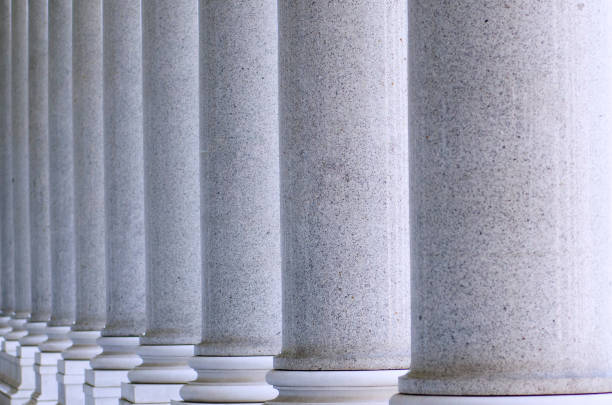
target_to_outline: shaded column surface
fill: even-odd
[[[51,267],[50,244],[50,211],[49,167],[48,62],[48,4],[46,0],[29,0],[29,7],[29,174],[30,223],[31,283],[32,305],[31,315],[27,325],[28,335],[20,339],[20,343],[25,346],[36,346],[47,339],[45,328],[51,314]]]
[[[12,0],[12,98],[11,102],[12,126],[13,202],[15,278],[15,317],[10,323],[13,329],[6,337],[11,343],[4,348],[8,352],[14,352],[18,339],[24,336],[27,332],[24,327],[31,310],[31,276],[30,243],[29,194],[28,107],[28,1]]]
[[[272,368],[272,356],[280,352],[281,338],[280,224],[279,211],[278,143],[277,12],[276,1],[260,0],[248,1],[200,1],[201,118],[202,159],[203,287],[202,339],[190,364],[198,373],[198,379],[182,388],[181,397],[190,403],[225,402],[262,402],[274,398],[277,392],[265,382],[265,373]]]
[[[144,151],[147,263],[147,327],[139,351],[144,364],[129,373],[130,384],[123,386],[122,397],[126,403],[168,402],[172,399],[180,399],[178,392],[181,385],[195,378],[195,372],[187,366],[187,360],[194,352],[193,345],[199,342],[201,337],[201,224],[200,207],[198,49],[198,3],[191,0],[168,2],[155,0],[142,3],[143,48]]]
[[[11,0],[1,0],[0,5],[0,152],[2,161],[0,165],[1,176],[0,178],[2,190],[0,196],[0,222],[2,229],[0,236],[1,246],[0,276],[1,290],[0,336],[6,335],[11,329],[9,322],[10,318],[14,313],[15,304],[14,279],[14,232],[12,170],[12,120],[11,111],[12,107],[11,98],[12,83],[11,72],[12,68],[11,63]]]
[[[89,404],[106,403],[112,399],[119,400],[121,382],[128,382],[127,371],[140,364],[141,360],[136,353],[140,335],[144,333],[146,325],[144,207],[142,77],[140,0],[106,0],[104,4],[104,109],[106,230],[107,322],[97,343],[103,347],[103,352],[91,361],[92,370],[87,370],[85,392]]]
[[[36,386],[34,396],[37,403],[55,405],[58,401],[57,363],[61,358],[61,353],[72,344],[68,334],[75,319],[76,305],[75,245],[74,226],[74,178],[72,86],[72,0],[53,0],[48,5],[49,23],[49,154],[51,271],[51,295],[52,307],[51,316],[46,332],[48,339],[39,345],[41,352],[35,355]]]
[[[612,238],[610,137],[612,96],[612,5],[606,1],[561,4],[552,0],[539,2],[521,1],[494,4],[481,0],[462,3],[410,1],[411,198],[413,286],[413,362],[410,373],[400,381],[401,393],[416,395],[397,396],[394,404],[532,404],[585,404],[610,402],[610,395],[531,396],[612,392],[612,304],[608,286],[612,282],[610,242]],[[487,399],[474,396],[502,396]]]
[[[105,324],[106,312],[105,279],[104,154],[103,122],[102,11],[102,0],[73,2],[73,99],[75,227],[76,307],[76,321],[69,334],[73,345],[62,354],[64,361],[59,362],[59,402],[66,405],[83,403],[84,369],[89,367],[89,360],[102,351],[95,341]]]
[[[334,403],[368,401],[383,404],[396,391],[397,378],[410,363],[409,333],[408,190],[407,144],[406,5],[399,1],[299,2],[279,1],[279,69],[281,216],[283,271],[283,336],[282,353],[274,359],[274,370],[267,379],[281,391],[277,402],[289,401],[307,403],[314,400]]]

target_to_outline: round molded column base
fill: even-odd
[[[12,329],[9,323],[11,319],[11,317],[7,315],[4,315],[0,316],[0,337],[4,336],[9,333]]]
[[[400,394],[394,395],[390,402],[390,405],[605,405],[612,404],[612,393],[604,393],[602,394],[562,395],[515,396],[432,396]]]
[[[190,359],[189,364],[197,373],[197,380],[181,387],[180,394],[186,404],[205,403],[261,403],[274,399],[279,392],[266,382],[266,375],[273,367],[273,356],[218,357],[198,356]]]
[[[194,345],[143,345],[138,348],[138,354],[142,360],[142,364],[133,370],[128,374],[131,383],[183,384],[194,380],[197,376],[196,372],[188,365],[188,361],[194,356]]]
[[[93,358],[90,363],[92,368],[98,370],[130,370],[138,366],[142,363],[142,359],[138,356],[137,352],[140,341],[139,337],[109,337],[103,336],[97,339],[97,343],[102,349],[102,353]]]
[[[364,404],[387,404],[390,398],[398,392],[397,382],[399,377],[405,374],[407,370],[342,371],[296,371],[272,370],[266,377],[267,382],[273,385],[279,392],[279,396],[268,403],[275,404],[310,404],[314,403],[337,404],[357,403]]]
[[[28,322],[25,326],[28,334],[19,339],[20,346],[37,346],[47,340],[46,330],[47,322]]]
[[[97,339],[101,336],[101,331],[71,331],[68,336],[72,342],[72,345],[62,353],[62,358],[66,360],[90,360],[102,352],[102,348],[97,343]]]
[[[9,321],[9,325],[10,325],[12,329],[6,336],[6,340],[13,341],[17,341],[21,338],[27,334],[27,330],[25,328],[26,322],[27,324],[27,319],[23,318],[14,318]]]
[[[72,341],[69,339],[70,327],[68,326],[47,326],[46,332],[47,340],[40,344],[39,347],[42,352],[62,352],[72,345]]]

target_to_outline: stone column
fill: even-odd
[[[102,0],[73,1],[73,106],[75,183],[74,184],[75,205],[76,321],[69,334],[73,345],[62,354],[63,360],[58,363],[59,401],[62,405],[83,404],[84,370],[89,367],[89,361],[102,351],[96,342],[105,323],[106,313],[105,278],[105,239],[104,172],[103,105],[102,30]]]
[[[120,387],[122,382],[128,382],[127,372],[140,364],[142,360],[136,353],[139,343],[139,336],[144,333],[146,325],[144,207],[143,119],[142,100],[141,9],[140,0],[104,0],[104,106],[106,233],[107,287],[107,322],[98,341],[104,352],[91,360],[92,370],[87,370],[85,388],[86,404],[105,404],[112,400],[117,402],[121,395]]]
[[[181,397],[189,403],[208,403],[263,402],[274,398],[278,392],[265,382],[265,373],[272,368],[272,356],[280,352],[281,340],[280,222],[279,213],[278,130],[278,88],[277,13],[276,0],[259,0],[251,1],[200,1],[201,118],[202,149],[203,245],[204,249],[202,339],[190,364],[198,373],[198,380],[181,388]]]
[[[611,212],[612,142],[612,4],[605,0],[562,4],[556,1],[475,2],[412,1],[410,10],[411,150],[411,181],[413,292],[419,299],[413,301],[413,361],[410,373],[399,381],[402,394],[394,398],[393,404],[471,405],[518,404],[601,404],[612,402],[612,395],[573,395],[612,392],[612,297]]]
[[[35,346],[35,349],[30,349],[33,358],[38,345],[47,339],[45,330],[51,314],[51,280],[49,182],[49,167],[48,70],[48,0],[28,0],[29,4],[29,151],[29,162],[30,234],[32,311],[27,326],[28,334],[20,339],[21,346]]]
[[[17,356],[20,338],[27,334],[25,326],[31,310],[31,301],[29,196],[28,113],[28,1],[13,0],[11,21],[12,39],[11,59],[12,69],[12,98],[11,102],[12,126],[11,135],[12,139],[13,199],[14,242],[15,276],[15,314],[9,323],[13,330],[6,335],[6,339],[3,343],[3,351],[0,355],[0,373],[5,384],[0,385],[0,401],[10,401],[15,387],[19,385],[20,367]]]
[[[74,193],[72,103],[72,0],[54,0],[49,3],[49,100],[49,160],[51,244],[52,300],[51,318],[46,330],[48,339],[39,345],[40,352],[35,355],[36,388],[33,398],[40,404],[56,405],[58,401],[57,363],[61,358],[61,353],[72,344],[68,336],[71,325],[75,322],[76,300],[74,217]]]
[[[14,356],[18,345],[18,340],[27,333],[24,327],[31,310],[31,290],[29,197],[28,112],[28,2],[21,0],[12,0],[12,50],[11,54],[12,72],[12,99],[11,103],[12,125],[13,203],[15,279],[15,316],[10,322],[13,330],[5,336],[7,340],[4,344],[4,351]]]
[[[200,170],[198,62],[198,2],[193,0],[178,0],[171,2],[160,0],[142,2],[143,40],[144,132],[144,155],[147,244],[147,326],[139,353],[144,363],[129,373],[130,383],[122,386],[122,403],[165,403],[180,399],[178,392],[182,384],[194,379],[197,375],[186,363],[194,352],[194,345],[201,339],[201,255]]]
[[[9,383],[11,390],[8,396],[12,403],[22,403],[30,398],[35,388],[34,358],[40,343],[46,340],[45,329],[51,313],[49,222],[49,187],[48,110],[48,14],[47,0],[28,0],[28,59],[26,64],[28,71],[28,143],[27,148],[29,152],[29,182],[28,186],[29,202],[30,234],[29,245],[31,272],[31,315],[26,325],[27,334],[19,339],[19,346],[11,368]]]
[[[348,2],[301,2],[281,0],[279,4],[279,31],[281,226],[283,242],[283,352],[274,359],[274,370],[268,376],[268,381],[279,390],[279,397],[271,403],[385,403],[397,389],[397,377],[410,365],[409,322],[408,200],[407,117],[407,13],[405,1],[360,0]]]
[[[0,0],[0,150],[1,158],[0,169],[1,173],[0,218],[2,229],[0,236],[1,244],[1,268],[0,272],[1,286],[0,333],[1,339],[12,330],[9,324],[10,319],[14,314],[15,303],[14,280],[14,232],[13,211],[12,160],[11,111],[11,29],[11,0]]]

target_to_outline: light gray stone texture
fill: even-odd
[[[198,2],[191,0],[178,0],[171,2],[159,0],[150,0],[142,3],[143,34],[144,138],[147,265],[147,331],[141,343],[151,345],[197,344],[201,338],[201,244],[199,108],[198,53]]]
[[[22,319],[29,317],[31,309],[31,268],[30,245],[29,190],[28,105],[28,2],[21,0],[13,0],[12,6],[12,122],[13,154],[12,158],[13,168],[13,202],[14,227],[15,291],[15,317]]]
[[[100,330],[105,326],[106,306],[105,283],[105,222],[104,199],[104,152],[103,121],[102,0],[73,1],[73,92],[75,193],[76,278],[77,282],[76,307],[76,322],[72,329],[78,331],[91,331]]]
[[[606,0],[583,2],[532,1],[494,2],[483,0],[463,2],[433,1],[410,1],[411,205],[413,284],[413,361],[410,374],[400,382],[401,393],[440,395],[512,395],[610,392],[612,385],[612,282],[610,241],[612,237],[611,179],[612,77],[612,4]]]
[[[405,0],[357,0],[342,2],[280,0],[279,4],[280,150],[282,252],[283,262],[283,346],[281,355],[275,359],[275,368],[291,370],[362,370],[407,368],[410,362],[409,311],[407,112],[407,13]]]
[[[12,89],[11,68],[11,0],[1,0],[0,5],[0,150],[1,158],[0,169],[1,173],[0,216],[1,232],[0,236],[1,244],[1,312],[3,316],[13,315],[15,302],[14,277],[14,233],[13,210],[12,161],[12,140],[11,93]]]
[[[32,277],[31,281],[32,297],[32,303],[31,322],[48,322],[51,314],[51,282],[50,229],[49,151],[48,78],[48,2],[44,0],[28,0],[29,4],[29,125],[30,219],[30,232]]]
[[[203,243],[204,253],[203,308],[203,339],[196,352],[201,355],[222,356],[273,355],[281,351],[281,281],[278,153],[278,93],[277,8],[275,0],[246,1],[201,1],[201,83],[202,149]]]
[[[72,84],[72,0],[54,0],[49,3],[49,85],[49,112],[50,190],[51,250],[52,287],[52,312],[50,326],[71,326],[75,319],[76,312],[75,238],[74,233],[74,178]]]
[[[107,255],[107,321],[103,336],[137,336],[145,332],[146,324],[145,271],[143,134],[142,89],[142,35],[140,13],[140,0],[105,0],[104,5],[104,97],[106,209]]]

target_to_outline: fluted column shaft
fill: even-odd
[[[0,5],[0,152],[2,161],[0,165],[1,176],[0,178],[2,191],[0,195],[0,222],[2,231],[0,235],[1,247],[0,275],[1,285],[1,302],[0,335],[4,335],[10,331],[10,326],[8,325],[9,317],[13,315],[15,302],[14,277],[14,234],[12,166],[12,119],[11,112],[12,108],[11,97],[12,90],[11,41],[12,34],[11,13],[11,0],[1,0]]]
[[[51,268],[50,243],[49,135],[48,102],[49,98],[48,87],[48,2],[44,0],[29,0],[29,165],[30,231],[32,276],[31,280],[32,302],[32,310],[28,327],[28,336],[21,339],[23,345],[37,345],[46,339],[45,328],[51,314]]]
[[[13,0],[12,7],[12,113],[13,169],[13,205],[15,243],[14,247],[15,257],[15,320],[11,322],[14,330],[6,337],[10,340],[18,339],[27,333],[23,327],[31,312],[31,268],[30,245],[29,190],[28,105],[28,1]]]
[[[281,310],[279,190],[278,159],[278,87],[277,8],[275,0],[238,1],[200,1],[200,33],[202,145],[202,211],[204,260],[202,339],[190,364],[199,374],[199,379],[181,389],[181,397],[190,403],[225,402],[261,402],[274,398],[277,392],[265,382],[265,372],[272,368],[272,356],[280,352]]]
[[[157,401],[167,403],[171,400],[180,398],[178,394],[181,384],[193,379],[196,373],[187,366],[187,359],[193,355],[193,345],[201,340],[201,255],[199,103],[198,1],[180,0],[171,2],[152,0],[142,3],[143,45],[144,155],[146,220],[147,302],[147,326],[139,353],[143,360],[143,365],[128,373],[131,383],[122,391],[122,398],[129,403]]]
[[[612,282],[610,243],[612,239],[611,185],[612,121],[612,5],[603,0],[575,4],[525,0],[503,3],[478,0],[465,3],[438,1],[411,1],[410,22],[411,182],[413,293],[413,362],[410,373],[400,381],[400,392],[417,395],[395,397],[396,404],[422,404],[423,395],[438,396],[427,399],[429,404],[585,404],[610,402],[611,396],[548,396],[552,394],[578,394],[612,392],[612,298],[608,287]]]
[[[333,403],[362,401],[365,396],[374,402],[384,403],[396,388],[396,377],[410,364],[409,333],[409,297],[404,293],[409,285],[407,193],[408,182],[407,157],[406,5],[400,1],[365,0],[346,2],[298,2],[283,0],[279,2],[279,30],[281,226],[283,242],[283,352],[274,361],[275,369],[295,371],[273,371],[268,378],[281,391],[277,401],[309,402],[317,398]],[[304,391],[300,400],[292,399],[295,386]]]

